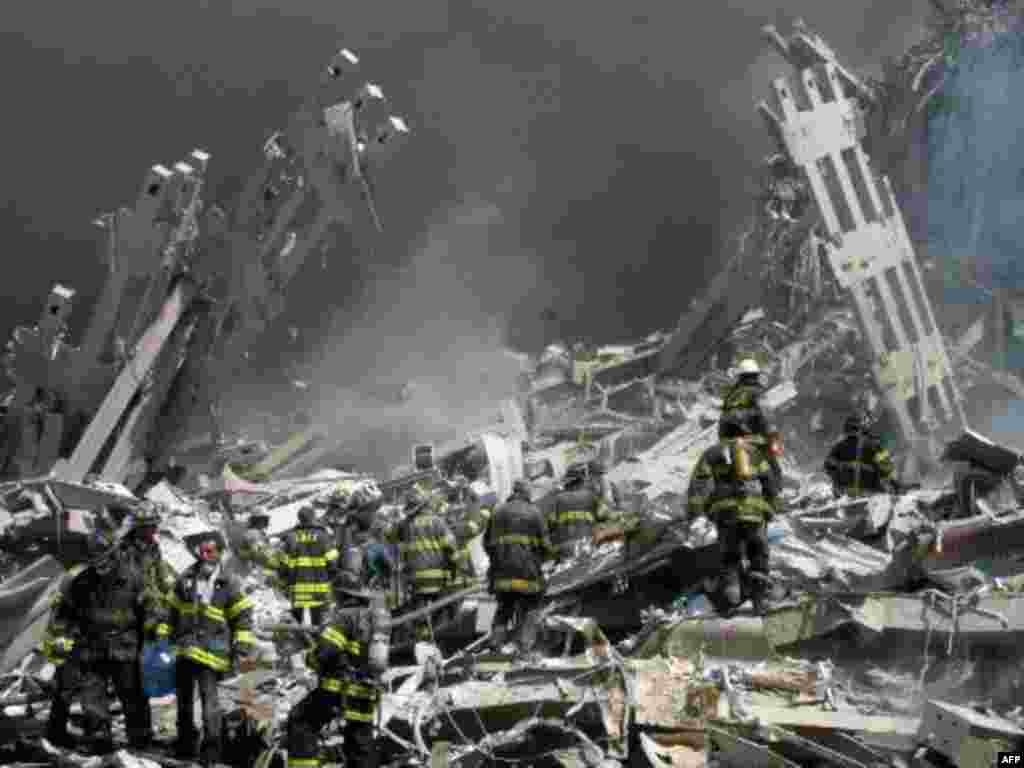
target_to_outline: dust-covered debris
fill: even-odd
[[[1020,394],[1018,376],[977,359],[988,329],[983,317],[952,337],[932,307],[895,197],[879,170],[898,171],[899,141],[912,141],[955,66],[950,47],[983,47],[1016,30],[1018,11],[1005,4],[960,3],[956,10],[937,7],[935,32],[888,68],[886,83],[859,76],[805,24],[764,33],[798,75],[795,90],[777,85],[761,109],[778,147],[764,162],[754,219],[703,298],[684,310],[676,329],[606,346],[553,340],[537,358],[504,349],[520,373],[518,394],[503,393],[474,428],[447,443],[409,445],[412,462],[383,477],[327,465],[339,440],[298,402],[315,386],[306,373],[291,375],[292,415],[268,414],[265,436],[221,435],[216,404],[249,340],[281,313],[288,281],[342,211],[346,183],[360,188],[374,229],[380,226],[367,170],[384,145],[409,129],[392,116],[372,140],[357,115],[383,92],[370,83],[317,118],[305,108],[264,147],[268,163],[235,222],[200,196],[208,155],[198,150],[172,170],[155,166],[146,193],[163,197],[170,228],[146,201],[103,218],[114,252],[158,241],[174,279],[156,281],[129,323],[116,322],[119,292],[110,292],[78,348],[69,344],[65,326],[75,292],[56,285],[37,327],[17,329],[8,362],[17,388],[6,401],[0,459],[0,607],[8,620],[0,624],[0,750],[5,765],[179,766],[166,747],[178,735],[174,690],[152,697],[154,750],[131,749],[120,715],[104,757],[61,747],[41,738],[61,669],[42,654],[47,623],[65,574],[128,538],[143,497],[159,506],[159,556],[178,575],[196,562],[188,541],[208,530],[221,532],[229,550],[222,566],[253,606],[253,653],[217,685],[226,723],[224,757],[233,765],[283,766],[288,718],[318,680],[307,653],[316,629],[295,621],[287,573],[320,556],[284,556],[279,548],[308,509],[330,528],[340,559],[389,610],[390,668],[377,681],[381,695],[375,735],[388,765],[523,763],[595,766],[811,765],[862,766],[893,764],[989,766],[995,754],[1024,746],[1019,648],[1024,630],[1024,474],[1020,454],[967,427],[962,402],[987,383]],[[770,606],[757,612],[722,605],[722,546],[714,522],[690,517],[685,493],[700,456],[719,441],[719,419],[741,359],[755,360],[761,372],[761,402],[777,442],[784,513],[766,525]],[[570,469],[581,468],[607,515],[543,572],[547,591],[523,623],[533,645],[492,647],[496,599],[488,592],[487,516],[522,484],[547,511]],[[459,588],[425,602],[410,589],[391,532],[405,520],[402,500],[417,488],[452,526],[463,567]],[[898,469],[887,492],[843,496],[823,471],[827,450],[852,412],[862,413]],[[190,314],[199,281],[224,277],[229,296],[215,312]],[[387,399],[415,407],[430,384],[412,374]],[[336,760],[345,738],[332,725],[322,738],[325,761]],[[326,71],[336,80],[359,62],[343,48]],[[76,700],[71,707],[72,738],[82,736],[83,710]],[[812,156],[818,145],[833,147],[844,168]],[[839,132],[817,117],[831,108],[846,122]],[[922,183],[909,161],[900,188]],[[317,212],[301,207],[308,186],[316,191]],[[304,157],[329,153],[331,173]],[[230,275],[205,254],[228,256]],[[202,431],[187,429],[207,409]],[[257,249],[265,258],[230,260]]]

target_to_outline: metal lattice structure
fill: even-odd
[[[821,41],[800,28],[783,50],[797,74],[792,83],[785,76],[772,81],[773,102],[759,105],[785,151],[802,172],[812,192],[823,232],[831,242],[827,250],[828,261],[840,286],[850,294],[871,351],[871,367],[878,387],[894,412],[904,439],[914,445],[936,431],[949,432],[965,425],[961,397],[924,285],[912,246],[888,179],[876,173],[861,145],[863,127],[855,92],[832,56],[815,55]]]

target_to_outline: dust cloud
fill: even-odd
[[[331,332],[302,369],[308,387],[307,410],[315,426],[327,433],[335,463],[353,463],[366,470],[378,471],[409,462],[411,442],[449,442],[498,419],[500,401],[515,394],[522,363],[506,346],[507,330],[500,316],[488,310],[488,297],[501,297],[503,305],[529,299],[539,273],[515,248],[496,241],[494,235],[505,223],[499,207],[484,200],[469,200],[444,212],[432,224],[406,267],[372,281],[358,302],[336,316]],[[478,267],[487,264],[486,275]]]

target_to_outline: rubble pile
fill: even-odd
[[[404,494],[426,487],[453,524],[462,525],[475,575],[458,591],[415,604],[397,575],[375,573],[370,588],[390,609],[390,658],[375,728],[385,765],[704,766],[990,766],[998,753],[1024,746],[1020,667],[1024,622],[1024,457],[969,429],[959,403],[983,379],[1019,393],[1019,380],[971,357],[971,340],[946,338],[925,296],[904,310],[922,280],[887,180],[868,168],[866,158],[897,174],[898,152],[948,67],[949,39],[973,45],[1017,19],[998,4],[961,4],[956,12],[939,9],[935,34],[890,68],[886,84],[863,79],[843,67],[826,42],[799,23],[789,37],[765,30],[801,81],[792,93],[779,84],[762,112],[780,146],[766,161],[753,222],[723,271],[682,316],[678,328],[637,342],[595,348],[556,342],[524,366],[521,397],[495,405],[495,422],[449,446],[413,446],[414,463],[384,478],[319,466],[322,434],[301,418],[277,445],[219,436],[170,441],[182,413],[176,376],[226,376],[209,354],[236,355],[238,340],[191,348],[193,333],[171,333],[191,290],[187,279],[167,285],[167,301],[136,318],[138,351],[172,347],[174,355],[140,354],[99,368],[87,392],[31,386],[32,364],[88,360],[92,341],[71,349],[49,317],[66,317],[72,292],[55,290],[38,328],[20,333],[0,459],[9,481],[0,486],[0,754],[5,765],[143,766],[184,764],[162,751],[125,750],[125,728],[116,726],[114,753],[90,757],[41,739],[57,670],[39,650],[63,575],[125,537],[141,497],[160,505],[160,557],[179,575],[195,562],[188,542],[201,532],[222,531],[230,553],[224,565],[252,601],[256,655],[220,682],[228,760],[235,766],[283,767],[285,723],[296,704],[318,682],[306,655],[309,633],[294,621],[271,557],[253,557],[251,535],[257,528],[270,552],[296,527],[303,509],[329,510],[339,524],[370,510],[364,529],[379,564],[398,554],[382,534],[401,519]],[[718,599],[723,561],[714,524],[688,516],[686,492],[700,456],[719,441],[719,419],[740,358],[755,359],[761,368],[761,404],[785,445],[779,464],[785,510],[767,525],[772,605],[765,611],[727,611]],[[523,483],[543,510],[571,468],[599,462],[608,469],[597,491],[612,513],[570,552],[545,565],[546,593],[523,622],[536,637],[532,648],[492,643],[496,600],[485,587],[489,564],[469,509],[494,508]],[[328,108],[323,126],[300,110],[297,147],[276,133],[265,149],[275,192],[252,204],[249,229],[266,254],[312,248],[323,233],[276,200],[302,189],[300,160],[315,124],[352,140],[338,167],[358,165],[365,142],[352,114],[374,93],[367,84],[353,100]],[[898,485],[884,493],[839,495],[822,469],[827,449],[852,411],[865,412],[900,466]],[[190,256],[187,243],[212,236],[199,197],[204,152],[154,176],[190,190],[176,228],[136,221]],[[176,736],[177,699],[172,693],[152,698],[154,736],[166,745]],[[278,307],[288,275],[258,273],[246,284]],[[863,148],[807,117],[830,109],[858,129]],[[847,167],[822,170],[805,142],[813,132]],[[321,739],[325,763],[338,763],[344,741],[335,723]],[[328,70],[333,78],[358,59],[342,50]],[[236,294],[237,316],[253,330],[252,309]],[[140,395],[137,382],[147,374],[158,383]],[[316,177],[311,183],[330,190],[338,180]],[[82,707],[74,703],[71,725],[82,725]],[[896,186],[917,184],[910,168]],[[110,332],[101,313],[96,338]],[[328,210],[341,199],[321,194]]]

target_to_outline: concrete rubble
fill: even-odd
[[[536,360],[525,357],[521,396],[495,406],[496,419],[454,446],[420,446],[424,460],[384,478],[318,466],[320,433],[302,422],[279,442],[196,438],[158,446],[172,461],[142,468],[125,423],[137,425],[152,447],[165,411],[139,411],[134,392],[105,399],[92,390],[75,396],[62,380],[51,387],[70,403],[59,412],[19,395],[7,402],[0,508],[0,757],[5,765],[154,766],[163,758],[121,750],[106,758],[74,756],[39,741],[54,670],[37,652],[58,578],[102,535],[114,535],[132,501],[140,495],[163,503],[162,556],[179,573],[192,562],[183,539],[203,529],[221,529],[237,554],[247,518],[266,513],[271,543],[295,525],[298,508],[342,491],[380,497],[379,525],[397,513],[400,493],[422,478],[469,477],[483,497],[499,501],[521,477],[540,499],[553,491],[570,463],[600,457],[608,466],[608,496],[617,515],[567,561],[549,567],[548,594],[538,620],[541,653],[521,655],[486,649],[495,603],[480,589],[469,590],[452,618],[434,617],[435,644],[416,643],[405,629],[401,602],[378,728],[388,765],[686,766],[991,766],[995,753],[1024,746],[1024,679],[1024,494],[1021,456],[970,429],[964,406],[980,381],[1019,393],[1021,381],[973,359],[969,340],[944,338],[929,303],[892,189],[868,155],[894,142],[891,125],[877,123],[878,85],[849,71],[821,38],[799,23],[788,36],[765,30],[802,85],[794,91],[778,80],[761,111],[780,146],[766,162],[763,189],[751,229],[704,296],[683,312],[678,328],[634,343],[587,349],[554,342]],[[789,513],[769,525],[774,606],[762,617],[746,611],[723,619],[709,600],[720,558],[712,526],[686,523],[685,490],[698,456],[715,441],[722,395],[740,353],[758,358],[767,384],[763,403],[785,438],[784,491]],[[256,602],[261,666],[221,685],[235,765],[283,766],[279,737],[289,710],[315,680],[280,627],[288,605],[262,570],[231,556],[229,561]],[[900,463],[901,492],[864,498],[836,498],[821,470],[824,453],[854,404],[871,412]],[[32,377],[28,339],[51,335],[68,359],[83,360],[94,341],[73,349],[43,324],[20,335],[15,379],[21,393]],[[819,134],[849,165],[822,175],[795,125]],[[55,449],[73,407],[92,419],[70,458]],[[174,738],[174,694],[153,701],[157,738]],[[9,436],[44,409],[35,442]],[[117,393],[117,367],[99,372],[95,391]],[[897,291],[920,294],[908,317],[893,309]],[[161,339],[190,361],[193,349],[165,328]],[[900,66],[932,66],[923,46]],[[854,125],[856,137],[834,135],[836,118]],[[487,559],[476,541],[473,562],[483,575]],[[335,756],[339,737],[329,730],[324,750]],[[985,26],[980,9],[964,27]],[[918,92],[920,73],[901,86]],[[894,283],[875,279],[890,269]]]

